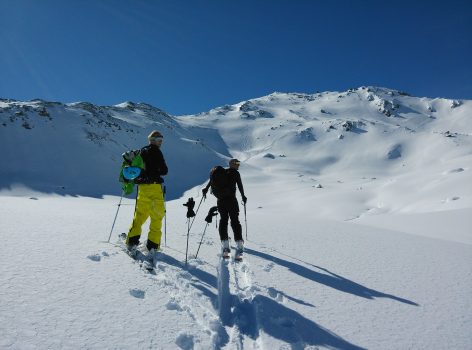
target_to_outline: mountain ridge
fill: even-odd
[[[419,98],[398,90],[376,87],[362,87],[341,92],[319,92],[312,94],[274,92],[265,96],[215,108],[195,115],[173,116],[158,108],[145,103],[124,102],[113,106],[100,106],[85,102],[62,103],[45,101],[36,99],[28,102],[0,98],[0,145],[4,151],[7,167],[1,168],[0,190],[10,191],[18,184],[41,192],[91,196],[120,195],[117,174],[121,162],[120,156],[124,151],[145,146],[147,134],[154,129],[160,130],[166,139],[162,148],[171,169],[168,178],[169,198],[178,198],[186,191],[205,182],[210,168],[217,164],[225,165],[230,156],[240,158],[256,176],[266,176],[269,181],[278,182],[278,175],[303,174],[333,179],[347,173],[370,177],[405,176],[427,177],[426,173],[436,161],[452,164],[441,172],[457,168],[470,169],[471,129],[469,120],[472,110],[472,101],[462,100]]]

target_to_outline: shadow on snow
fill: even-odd
[[[268,297],[258,294],[251,300],[247,299],[241,300],[235,295],[231,295],[227,283],[229,283],[229,273],[227,269],[223,269],[220,278],[224,280],[219,282],[217,277],[196,267],[192,266],[187,272],[197,280],[192,280],[191,284],[211,300],[216,309],[220,308],[219,315],[223,325],[231,327],[236,325],[241,335],[256,340],[260,335],[261,331],[274,338],[290,344],[294,344],[302,346],[324,346],[336,349],[364,349],[343,339],[337,335],[282,304]],[[303,274],[307,275],[309,270],[303,267],[250,249],[245,249],[249,254],[257,255],[284,266],[289,266],[303,276]],[[218,332],[218,339],[215,346],[221,348],[228,345],[230,338],[225,328],[220,328]],[[166,254],[162,254],[162,261],[176,267],[182,268],[182,262]],[[209,288],[217,289],[225,295],[222,300]],[[350,283],[366,290],[366,288],[349,281],[344,283]],[[222,286],[217,285],[222,281],[226,284]],[[385,295],[371,290],[376,293],[376,296]],[[223,301],[226,305],[217,305]],[[301,303],[310,306],[314,306],[307,303]],[[321,279],[309,278],[316,281]]]
[[[369,288],[331,272],[325,268],[315,267],[327,273],[321,273],[310,269],[303,266],[256,250],[245,248],[246,253],[271,261],[278,265],[283,266],[302,277],[306,278],[310,280],[327,286],[345,293],[347,293],[368,299],[383,298],[389,298],[410,305],[419,306],[418,304],[412,301],[389,294],[383,293]]]
[[[256,306],[258,314],[264,315],[264,317],[259,319],[259,327],[267,334],[275,338],[290,344],[296,344],[303,347],[308,345],[317,346],[323,346],[335,349],[342,349],[351,350],[364,348],[355,345],[345,340],[314,322],[304,317],[298,313],[277,302],[272,299],[262,295],[257,295],[253,300]]]

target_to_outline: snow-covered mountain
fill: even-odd
[[[127,102],[114,106],[96,106],[85,102],[68,104],[36,100],[27,102],[0,99],[0,145],[4,162],[0,169],[0,234],[6,254],[0,255],[0,348],[180,349],[470,349],[472,317],[472,139],[472,101],[414,97],[399,91],[372,86],[345,91],[309,94],[279,93],[213,109],[199,115],[173,116],[147,104]],[[133,198],[124,198],[113,232],[110,231],[121,193],[117,179],[123,151],[143,146],[150,131],[158,128],[164,135],[163,152],[169,165],[166,234],[155,274],[146,274],[115,244],[117,233],[126,232],[133,218]],[[242,160],[240,171],[248,198],[247,213],[240,214],[246,240],[245,262],[222,264],[218,258],[219,240],[214,224],[207,226],[203,218],[216,200],[210,195],[204,202],[200,191],[213,164],[225,164],[231,156]],[[202,206],[188,236],[185,203],[191,195]],[[184,265],[187,236],[189,240],[189,265]],[[199,242],[203,242],[198,258],[193,258]]]
[[[120,193],[120,187],[117,181],[122,158],[121,154],[127,150],[140,148],[147,144],[147,136],[153,128],[160,130],[165,137],[165,144],[164,148],[172,175],[168,182],[168,192],[171,199],[191,186],[204,181],[212,164],[219,161],[220,156],[196,139],[190,132],[171,116],[159,109],[146,104],[128,102],[109,107],[103,107],[84,102],[67,104],[37,100],[24,102],[0,100],[0,146],[4,152],[6,166],[2,167],[0,185],[1,189],[25,187],[42,192],[76,195],[97,196]],[[189,171],[193,174],[190,180],[188,176]]]
[[[244,164],[258,170],[261,176],[275,177],[290,174],[295,179],[303,176],[318,185],[318,178],[324,176],[341,183],[345,174],[375,178],[387,177],[393,174],[415,178],[414,189],[435,182],[441,174],[433,173],[438,162],[444,164],[443,172],[459,173],[471,164],[470,156],[472,128],[470,121],[472,102],[452,100],[410,97],[407,93],[383,88],[364,87],[343,92],[328,92],[312,94],[274,93],[268,96],[221,107],[195,116],[174,117],[148,104],[127,102],[112,107],[103,107],[85,103],[66,104],[36,100],[28,102],[0,100],[0,146],[3,151],[4,163],[0,173],[0,189],[20,185],[46,192],[99,196],[106,194],[120,194],[116,180],[122,152],[143,146],[146,142],[146,135],[153,129],[161,130],[166,138],[163,150],[170,168],[167,184],[171,199],[179,196],[187,189],[203,182],[212,165],[223,162],[230,156],[241,158]],[[465,185],[466,175],[449,176],[458,186]],[[444,196],[443,182],[434,184],[431,190]],[[395,208],[404,207],[405,203],[400,201]]]
[[[314,186],[328,187],[330,193],[350,179],[359,179],[358,188],[373,189],[364,199],[366,210],[427,211],[443,208],[441,200],[454,201],[448,208],[458,208],[471,207],[470,176],[466,170],[472,165],[471,153],[472,149],[472,101],[461,101],[412,97],[405,93],[383,88],[365,87],[340,93],[334,92],[319,93],[314,95],[277,93],[231,106],[225,106],[197,116],[178,118],[182,124],[217,129],[226,143],[229,152],[242,160],[244,164],[258,170],[258,175],[267,177],[266,185],[273,187],[280,180],[290,177],[292,186],[301,181]],[[456,188],[458,193],[467,193],[466,197],[456,201],[452,188]],[[199,139],[206,143],[211,142],[196,130]],[[317,191],[316,198],[323,195],[324,191]]]
[[[253,177],[266,178],[259,186],[265,186],[264,193],[299,189],[301,197],[314,196],[321,205],[315,212],[325,217],[336,213],[337,218],[350,219],[371,212],[424,212],[472,207],[471,177],[470,173],[472,142],[472,101],[420,98],[410,96],[406,93],[384,88],[363,87],[343,92],[328,92],[312,94],[278,93],[232,105],[223,106],[199,115],[174,117],[151,105],[128,102],[110,107],[101,107],[86,103],[66,104],[36,100],[28,102],[5,100],[0,101],[0,143],[5,164],[0,171],[0,190],[24,186],[41,192],[95,196],[120,193],[117,177],[123,151],[143,146],[151,129],[160,129],[166,138],[163,148],[170,170],[166,180],[169,198],[178,198],[188,189],[204,182],[211,167],[216,164],[225,164],[228,157],[238,157]],[[347,201],[343,198],[354,186],[359,191]],[[331,206],[332,198],[337,198],[336,211]],[[284,189],[278,188],[278,183],[283,183]]]

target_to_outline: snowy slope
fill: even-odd
[[[190,186],[204,181],[209,167],[222,157],[198,141],[172,117],[157,108],[144,104],[136,104],[129,102],[110,107],[101,107],[86,103],[63,104],[40,101],[23,102],[4,100],[0,102],[0,145],[4,153],[5,166],[0,171],[0,188],[6,189],[25,186],[42,192],[74,195],[101,196],[105,194],[120,194],[120,188],[117,183],[122,153],[130,149],[141,148],[147,144],[147,135],[154,129],[160,130],[166,139],[162,151],[173,154],[167,160],[172,175],[167,184],[170,199],[178,196]],[[189,178],[186,172],[191,169],[196,175]]]
[[[274,94],[192,116],[172,117],[154,107],[129,102],[108,108],[83,103],[66,105],[41,101],[0,101],[0,143],[10,166],[1,168],[0,233],[7,253],[0,256],[0,349],[316,349],[470,349],[472,345],[472,241],[471,228],[472,102],[412,97],[398,91],[382,88],[369,87],[340,92],[309,94]],[[174,199],[167,203],[166,240],[154,275],[144,272],[116,245],[118,233],[127,231],[133,217],[134,199],[126,198],[121,206],[110,244],[106,243],[117,208],[119,189],[115,179],[120,155],[125,149],[141,146],[148,132],[156,128],[165,132],[164,153],[172,169],[166,180]],[[248,198],[246,223],[240,213],[247,246],[245,262],[221,264],[216,225],[208,225],[198,259],[193,258],[205,227],[204,216],[216,202],[212,196],[202,203],[190,235],[190,265],[184,266],[187,229],[184,204],[191,195],[197,203],[211,164],[224,164],[231,155],[243,161],[240,169]],[[82,171],[83,179],[75,175],[90,163],[85,151],[97,154],[90,171]]]
[[[446,211],[472,208],[472,177],[470,171],[472,163],[472,102],[410,97],[401,92],[384,88],[366,87],[341,93],[330,92],[311,95],[277,93],[235,105],[216,109],[199,116],[178,118],[183,124],[217,129],[227,143],[230,153],[244,161],[246,175],[259,179],[258,186],[265,186],[255,197],[260,199],[270,192],[270,203],[276,194],[282,201],[286,193],[295,194],[297,199],[289,207],[295,211],[306,209],[306,202],[310,202],[311,217],[381,223],[383,214],[426,214],[415,216],[422,222],[431,220],[426,213],[438,213],[447,219]],[[461,225],[449,235],[454,239],[471,243],[466,226]],[[397,224],[397,228],[408,232],[416,226],[408,223],[403,227]],[[199,135],[202,141],[208,143],[204,135]]]

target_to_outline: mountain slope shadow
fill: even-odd
[[[298,313],[271,299],[262,295],[257,295],[252,302],[256,305],[258,314],[265,315],[258,320],[260,330],[273,337],[293,345],[299,345],[301,349],[307,346],[323,346],[332,349],[341,349],[354,350],[363,348],[355,345],[345,340],[314,322],[304,317]]]
[[[317,267],[328,274],[318,272],[310,269],[303,266],[262,252],[247,248],[244,250],[249,254],[271,261],[286,268],[302,277],[306,278],[310,280],[327,286],[345,293],[347,293],[368,299],[383,298],[389,298],[410,305],[419,306],[418,304],[412,301],[389,294],[383,293],[369,288],[341,276],[331,272],[326,269]]]

